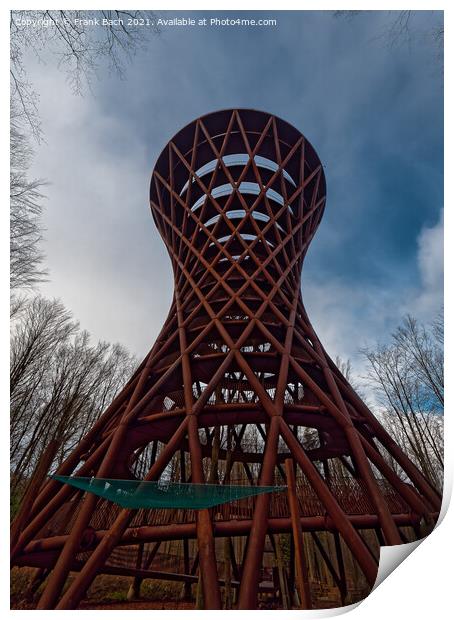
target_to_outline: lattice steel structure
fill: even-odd
[[[250,484],[288,483],[288,494],[281,496],[260,495],[245,506],[224,506],[221,511],[173,512],[123,509],[55,481],[48,481],[35,496],[32,508],[23,516],[13,553],[13,563],[39,567],[50,574],[38,607],[67,609],[76,607],[98,572],[130,575],[138,579],[164,576],[151,569],[155,546],[160,540],[195,539],[205,607],[218,608],[222,606],[219,567],[217,538],[248,536],[243,558],[232,558],[240,609],[256,607],[262,559],[267,533],[293,532],[293,551],[303,607],[311,605],[305,569],[302,532],[330,531],[347,547],[371,586],[377,575],[377,559],[360,530],[376,531],[379,542],[393,546],[404,541],[401,527],[433,523],[440,508],[440,496],[374,417],[330,359],[314,331],[303,305],[300,283],[303,260],[325,208],[325,175],[314,148],[298,130],[273,115],[251,110],[225,110],[198,119],[177,133],[160,155],[152,175],[150,197],[152,214],[172,261],[175,291],[170,311],[156,343],[131,380],[59,470],[58,474],[101,477],[158,479],[167,466],[179,459],[178,479],[195,483],[228,482],[241,465]],[[196,580],[185,543],[183,581]],[[114,559],[121,549],[134,553],[132,562]],[[79,571],[64,595],[60,594],[69,572]],[[390,461],[400,466],[400,477]],[[258,431],[252,442],[250,428]],[[342,557],[336,559],[341,574]]]

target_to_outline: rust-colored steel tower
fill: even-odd
[[[292,533],[291,557],[301,606],[311,606],[304,547],[307,536],[329,531],[336,541],[336,559],[323,554],[345,594],[341,547],[346,550],[371,586],[377,575],[377,557],[363,531],[370,530],[381,544],[396,545],[406,541],[402,528],[431,527],[440,509],[440,497],[367,408],[326,353],[306,314],[300,288],[303,259],[325,209],[325,179],[322,165],[312,146],[299,131],[277,117],[256,110],[220,110],[194,121],[178,132],[161,153],[152,175],[150,193],[152,215],[170,255],[174,274],[174,296],[168,317],[154,347],[123,390],[57,472],[66,475],[157,480],[169,466],[181,482],[233,484],[240,470],[249,484],[288,484],[288,491],[224,505],[221,510],[129,510],[51,479],[35,496],[13,550],[13,564],[35,566],[42,577],[48,577],[39,608],[75,608],[98,573],[131,575],[136,582],[146,578],[173,579],[192,584],[200,577],[205,608],[221,608],[230,570],[238,608],[256,608],[261,585],[262,559],[268,538],[277,533]],[[174,574],[154,568],[153,560],[162,541],[183,541],[182,570]],[[240,557],[231,540],[248,537]],[[70,570],[78,572],[63,596],[62,591]],[[220,539],[227,543],[230,566],[226,568]]]

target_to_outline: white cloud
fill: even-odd
[[[154,225],[148,205],[148,190],[151,166],[144,143],[128,131],[128,122],[104,115],[95,96],[79,97],[72,94],[61,72],[49,65],[44,69],[35,63],[30,72],[40,94],[40,113],[45,141],[36,151],[34,174],[49,179],[50,184],[45,191],[47,197],[44,216],[46,261],[50,268],[50,282],[40,287],[44,295],[60,298],[84,327],[96,338],[125,344],[134,353],[143,356],[150,350],[169,310],[172,293],[172,280],[170,262],[163,243]]]
[[[401,320],[408,313],[423,321],[431,321],[443,305],[443,209],[437,222],[433,227],[424,227],[419,234],[417,241],[418,250],[417,257],[420,279],[413,286],[403,287],[394,282],[390,273],[389,287],[385,288],[355,282],[353,278],[349,283],[335,278],[321,281],[315,277],[306,279],[303,270],[303,296],[309,316],[322,343],[333,359],[338,355],[344,360],[351,359],[355,377],[360,382],[366,371],[366,361],[359,352],[362,347],[373,346],[378,342],[386,343]],[[362,381],[365,392],[373,403],[373,396]]]
[[[344,360],[350,359],[357,374],[362,374],[364,367],[364,361],[359,349],[387,339],[391,330],[396,326],[400,319],[399,311],[400,301],[391,290],[382,289],[372,286],[366,287],[360,284],[332,279],[321,282],[314,280],[303,286],[303,296],[310,319],[324,347],[333,359],[338,355]]]
[[[421,280],[421,288],[415,300],[413,313],[417,313],[422,319],[431,319],[434,314],[438,312],[443,302],[444,249],[444,237],[443,210],[442,208],[438,222],[432,227],[427,227],[423,228],[418,238],[418,263]]]

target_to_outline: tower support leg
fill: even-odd
[[[259,581],[259,572],[264,548],[267,529],[267,516],[270,498],[268,494],[262,494],[257,497],[251,530],[248,540],[245,560],[243,565],[243,569],[238,602],[239,609],[256,609],[257,600]],[[274,415],[270,421],[260,480],[261,485],[272,485],[278,443],[280,418]]]
[[[209,509],[197,510],[196,521],[196,526],[199,554],[200,576],[201,574],[204,602],[205,609],[221,609],[221,600],[215,552],[213,530]],[[198,435],[197,416],[190,415],[188,430],[192,468],[191,473],[193,483],[202,483],[203,479],[202,462],[200,444]]]
[[[311,485],[333,520],[336,527],[342,535],[347,544],[356,558],[367,579],[368,582],[372,587],[375,582],[378,569],[378,565],[359,534],[355,530],[329,489],[297,440],[286,423],[282,420],[281,428],[283,437],[297,462],[308,479]]]
[[[288,492],[288,499],[290,511],[295,552],[296,574],[296,580],[299,594],[300,604],[302,609],[312,609],[311,596],[305,559],[304,554],[302,533],[298,502],[296,491],[296,482],[294,468],[294,464],[292,459],[286,459],[285,464]]]
[[[110,529],[108,534],[98,545],[91,555],[89,559],[61,599],[56,609],[72,609],[76,608],[88,588],[99,570],[102,566],[121,537],[128,525],[133,515],[133,511],[124,508],[120,513]],[[152,480],[157,478],[170,460],[181,442],[187,428],[187,420],[185,419],[180,425],[170,441],[166,445],[151,468],[145,480]]]

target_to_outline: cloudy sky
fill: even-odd
[[[357,349],[378,340],[385,341],[406,312],[429,321],[442,305],[443,112],[442,69],[430,32],[442,20],[441,13],[421,12],[412,18],[412,40],[401,39],[393,46],[385,33],[392,18],[387,12],[368,12],[351,19],[335,18],[331,12],[256,12],[253,18],[273,17],[279,21],[275,28],[163,28],[159,36],[151,35],[147,46],[127,68],[124,81],[104,70],[85,97],[74,96],[51,54],[38,61],[31,55],[27,60],[29,75],[40,97],[39,106],[45,140],[37,149],[33,173],[48,180],[45,219],[45,248],[51,281],[42,287],[43,295],[59,297],[94,338],[121,342],[141,358],[150,349],[168,311],[172,293],[171,265],[148,210],[149,177],[157,156],[171,136],[196,117],[221,108],[250,107],[273,113],[295,125],[314,145],[324,165],[327,182],[327,209],[306,259],[303,275],[303,298],[317,332],[330,353],[351,359],[356,370],[363,366]],[[195,12],[185,16],[210,17],[209,13]],[[166,19],[184,13],[161,13]]]

